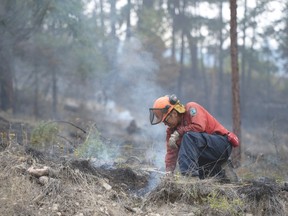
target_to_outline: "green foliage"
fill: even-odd
[[[23,98],[20,93],[26,92],[31,101],[21,104],[21,110],[31,110],[35,94],[35,104],[39,104],[39,110],[43,100],[41,96],[51,92],[51,88],[54,84],[55,95],[60,98],[67,95],[72,95],[83,99],[93,97],[95,91],[101,90],[116,80],[119,86],[126,85],[127,79],[116,79],[127,72],[122,68],[132,66],[129,73],[135,75],[149,73],[149,79],[154,80],[156,85],[146,89],[162,88],[166,91],[175,91],[175,80],[179,74],[179,58],[183,32],[185,33],[183,42],[185,59],[183,67],[183,86],[194,86],[181,90],[184,97],[190,95],[191,88],[198,89],[193,94],[194,99],[204,98],[202,94],[208,95],[212,92],[218,92],[219,97],[227,98],[218,86],[224,86],[219,82],[227,83],[222,91],[229,93],[230,48],[227,42],[229,38],[229,19],[224,15],[222,23],[219,16],[221,2],[213,0],[208,1],[127,1],[111,1],[105,0],[101,1],[55,0],[28,0],[24,1],[16,0],[0,0],[3,10],[0,10],[0,30],[1,38],[0,45],[3,55],[2,64],[4,69],[0,71],[4,88],[10,90],[9,94],[3,96],[2,104],[14,98]],[[277,39],[283,59],[287,66],[287,15],[287,3],[282,7],[286,11],[279,18],[277,25],[267,22],[257,25],[257,21],[262,19],[270,2],[266,1],[259,1],[255,6],[247,8],[247,13],[243,19],[239,19],[239,49],[241,56],[246,56],[241,74],[241,87],[250,94],[246,97],[243,92],[243,106],[251,102],[256,102],[255,98],[267,101],[265,97],[276,98],[273,90],[282,91],[280,99],[286,101],[287,85],[274,83],[267,87],[271,78],[277,72],[275,54],[279,55],[270,44],[270,39]],[[134,66],[134,60],[123,51],[124,44],[133,44],[135,40],[128,41],[127,33],[128,19],[132,38],[140,39],[141,50],[131,50],[143,59],[143,50],[147,51],[152,54],[153,70],[145,70]],[[113,95],[109,89],[106,96],[116,100],[120,95]],[[210,98],[205,99],[205,104],[216,105],[209,100],[214,98],[212,93]],[[220,30],[222,31],[223,46],[220,51]],[[244,45],[243,34],[244,24],[247,32]],[[225,110],[230,100],[221,105]],[[112,13],[111,8],[116,3],[116,11]],[[204,7],[208,9],[208,13],[201,13]],[[132,83],[139,87],[137,82],[143,79],[138,79]],[[21,92],[14,97],[7,98],[14,93]],[[220,67],[220,62],[224,62],[223,71]],[[5,73],[15,77],[15,82]],[[116,32],[112,34],[112,26],[116,28]],[[226,77],[221,78],[220,69]],[[16,84],[5,87],[6,83]],[[152,65],[144,61],[148,67]],[[216,72],[210,74],[210,70]],[[254,109],[248,109],[247,113]]]
[[[31,137],[31,145],[37,148],[47,148],[54,144],[56,141],[57,136],[59,131],[59,129],[56,123],[46,122],[41,122],[32,130]]]
[[[287,1],[283,7],[283,14],[286,14],[282,17],[279,17],[278,23],[282,24],[283,28],[282,26],[279,31],[277,31],[279,39],[279,47],[280,55],[283,61],[283,68],[287,68],[288,66],[288,33],[287,35],[288,29],[288,15],[287,17],[288,11],[288,4]],[[284,71],[287,75],[287,70],[285,70]]]
[[[162,22],[164,17],[163,18],[164,14],[163,11],[159,10],[149,9],[143,8],[139,14],[139,19],[141,20],[139,23],[139,28],[142,33],[147,35],[149,35],[147,36],[157,34],[159,37],[167,32],[167,29],[163,26]]]
[[[85,141],[75,150],[75,155],[80,158],[94,158],[105,161],[112,157],[113,152],[113,149],[109,149],[106,145],[101,139],[101,135],[99,131],[93,126],[92,126]]]
[[[243,215],[238,212],[239,207],[243,206],[243,203],[241,199],[239,198],[230,199],[226,196],[215,191],[212,191],[207,198],[208,203],[211,208],[217,211],[228,213],[231,215]]]

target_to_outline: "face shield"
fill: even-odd
[[[150,115],[150,121],[151,125],[155,125],[161,122],[165,119],[168,114],[169,108],[171,107],[170,105],[166,105],[165,108],[151,108],[149,109]]]

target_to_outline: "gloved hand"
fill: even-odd
[[[178,147],[176,143],[178,141],[179,137],[179,133],[175,130],[171,135],[169,139],[168,144],[171,148],[175,149],[179,148]]]
[[[238,137],[233,132],[229,132],[228,135],[228,140],[232,145],[234,147],[238,147],[240,144]]]

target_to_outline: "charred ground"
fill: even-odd
[[[114,161],[107,161],[108,150],[104,150],[102,144],[109,145],[111,149],[115,147],[113,141],[105,138],[94,130],[79,131],[72,136],[70,129],[65,142],[62,135],[58,136],[60,130],[55,130],[54,126],[49,127],[42,131],[38,130],[42,136],[30,135],[28,140],[23,138],[25,133],[22,133],[22,142],[16,141],[15,137],[20,131],[16,128],[12,134],[11,122],[7,122],[1,124],[5,130],[10,131],[7,136],[2,137],[1,143],[0,162],[1,169],[0,174],[0,215],[7,215],[144,215],[150,216],[163,215],[287,215],[288,189],[286,178],[287,169],[285,165],[287,161],[282,158],[273,159],[275,154],[255,155],[244,154],[246,158],[245,163],[236,170],[242,181],[237,184],[223,184],[215,179],[211,179],[194,182],[178,175],[172,178],[165,178],[162,171],[155,167],[152,161],[143,159],[139,149],[133,153],[118,154]],[[21,123],[22,132],[30,129],[35,132],[34,126]],[[47,172],[38,176],[30,170],[48,170]],[[87,153],[92,153],[98,157],[92,157]],[[130,148],[127,140],[125,149]],[[98,144],[92,148],[91,143]],[[126,139],[131,141],[131,135]],[[93,142],[86,138],[91,137]],[[133,142],[138,142],[136,137]],[[122,150],[118,147],[118,151]]]

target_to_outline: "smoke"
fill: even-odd
[[[151,161],[159,168],[163,168],[164,161],[165,147],[164,143],[165,141],[165,129],[163,125],[151,126],[149,120],[149,109],[153,104],[154,100],[159,97],[161,93],[161,89],[156,85],[155,81],[157,77],[158,64],[153,58],[152,54],[144,50],[140,41],[136,38],[131,38],[131,40],[126,40],[119,52],[118,62],[117,67],[119,71],[119,80],[123,80],[124,90],[127,95],[127,108],[135,118],[137,123],[141,126],[143,139],[147,139],[149,143],[147,143],[149,147],[146,152],[146,160]]]
[[[113,112],[117,111],[117,106],[122,108],[122,114],[125,112],[128,117],[126,121],[131,121],[131,116],[140,128],[142,133],[134,135],[138,136],[137,140],[141,140],[138,145],[142,147],[147,147],[147,151],[143,153],[143,155],[147,161],[152,161],[159,169],[163,169],[165,152],[165,127],[162,125],[152,126],[149,121],[149,109],[153,104],[155,99],[162,95],[167,94],[156,84],[158,69],[159,69],[158,64],[151,53],[147,52],[138,38],[133,37],[120,44],[116,55],[114,53],[110,55],[116,56],[115,66],[115,67],[106,78],[104,86],[105,92],[110,100],[115,102],[115,107],[110,111]],[[117,120],[123,122],[122,116],[119,111],[118,114],[114,115],[111,121]]]
[[[108,78],[109,82],[108,86],[109,86],[110,97],[123,107],[129,110],[137,121],[137,123],[146,124],[148,119],[148,111],[156,97],[159,97],[161,90],[155,83],[157,75],[158,65],[153,58],[153,55],[144,50],[140,41],[136,38],[132,38],[123,42],[119,47],[115,69]]]

